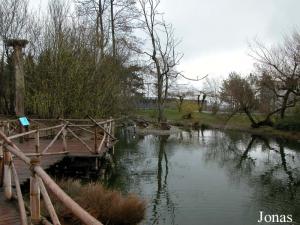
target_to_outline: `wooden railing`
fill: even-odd
[[[30,221],[34,224],[38,224],[41,222],[40,201],[40,195],[41,193],[47,210],[52,220],[52,224],[56,225],[60,224],[58,217],[47,191],[48,190],[68,209],[79,219],[85,224],[92,225],[100,225],[101,223],[82,208],[58,186],[39,164],[43,156],[49,155],[68,154],[67,135],[71,136],[77,139],[91,154],[95,154],[100,156],[104,153],[101,149],[111,147],[116,138],[114,136],[114,120],[112,119],[100,122],[90,118],[91,124],[75,124],[74,121],[60,119],[61,124],[55,126],[32,130],[25,132],[8,136],[4,133],[5,127],[0,128],[0,154],[3,158],[3,175],[1,181],[4,193],[6,199],[12,199],[13,195],[12,188],[12,177],[14,181],[22,225],[27,225],[28,221],[18,175],[15,167],[14,158],[20,159],[28,166],[31,171],[30,184]],[[29,135],[34,135],[35,143],[35,152],[29,153],[24,153],[12,140]],[[49,130],[58,130],[53,138],[50,142],[44,149],[40,150],[40,132]],[[94,135],[94,148],[90,147],[76,132],[79,130]],[[60,135],[63,141],[62,152],[48,152],[51,146],[57,141]],[[98,143],[99,130],[102,132],[102,140]]]

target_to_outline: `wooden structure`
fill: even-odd
[[[27,40],[17,39],[8,39],[10,40],[6,40],[6,45],[9,47],[13,47],[13,55],[12,53],[13,59],[14,68],[15,94],[15,103],[14,101],[15,112],[17,116],[22,116],[24,115],[25,99],[25,82],[23,65],[22,48],[23,48],[27,45],[28,41]]]
[[[56,225],[60,223],[48,193],[48,190],[68,209],[84,224],[97,225],[102,224],[82,208],[63,191],[47,173],[44,169],[48,166],[61,159],[66,155],[92,155],[100,157],[112,148],[116,139],[114,136],[114,120],[97,121],[92,118],[88,120],[55,120],[60,123],[53,126],[34,129],[21,133],[15,133],[12,128],[14,121],[8,121],[0,123],[0,187],[0,207],[1,211],[0,218],[0,224],[6,223],[6,225],[15,224],[27,225],[28,224],[52,224]],[[24,203],[21,186],[27,179],[30,179],[30,203],[27,211]],[[42,196],[48,212],[51,218],[51,223],[42,217],[40,210],[40,199]],[[6,200],[17,199],[19,213],[16,215],[16,210],[11,201],[3,201],[4,197]],[[25,137],[28,141],[20,144],[14,141],[21,137]],[[52,139],[46,139],[41,137],[49,134],[51,132]],[[34,122],[41,124],[41,119]]]

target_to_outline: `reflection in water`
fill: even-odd
[[[291,200],[295,198],[296,190],[296,188],[294,188],[296,184],[294,181],[293,175],[291,170],[288,169],[288,167],[286,159],[286,154],[285,154],[283,145],[282,143],[278,146],[280,146],[280,152],[282,163],[282,165],[286,174],[287,174],[289,180],[288,185],[288,189],[290,193],[290,196]]]
[[[175,224],[175,207],[169,194],[167,182],[168,172],[169,168],[168,167],[168,160],[165,148],[166,143],[169,136],[164,135],[159,137],[159,144],[157,174],[157,189],[156,196],[154,200],[153,208],[152,212],[153,212],[152,218],[150,218],[150,221],[152,221],[152,224],[158,224],[159,220],[158,206],[160,203],[162,194],[164,194],[168,211],[171,212],[171,219],[172,223],[170,224]],[[164,177],[162,177],[163,173],[163,160],[164,158],[165,169],[165,173]]]
[[[147,218],[143,224],[201,224],[210,225],[225,224],[248,225],[257,224],[259,211],[272,214],[293,214],[293,224],[300,224],[300,200],[299,196],[300,172],[300,147],[299,143],[270,139],[255,135],[251,135],[239,132],[223,132],[215,130],[201,130],[191,132],[183,131],[178,134],[167,136],[156,136],[150,135],[127,139],[124,135],[120,134],[120,141],[116,149],[117,173],[111,180],[110,185],[121,189],[126,192],[134,192],[146,198],[148,202]]]

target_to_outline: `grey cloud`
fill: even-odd
[[[175,27],[177,36],[182,39],[181,50],[185,53],[185,57],[190,58],[217,51],[224,51],[232,49],[242,48],[247,44],[247,40],[251,40],[255,37],[259,37],[262,41],[269,42],[279,42],[284,34],[291,32],[292,29],[299,28],[300,22],[300,16],[299,12],[300,4],[300,0],[184,0],[162,0],[163,8],[166,17]]]

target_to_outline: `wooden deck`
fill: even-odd
[[[2,190],[0,190],[0,224],[3,225],[19,225],[21,224],[19,216],[18,208],[17,203],[16,201],[9,201],[5,200]]]
[[[44,155],[40,157],[40,164],[43,169],[47,169],[52,165],[59,162],[66,156],[90,156],[101,157],[105,152],[109,150],[109,147],[103,146],[98,153],[93,154],[78,140],[74,138],[67,138],[67,153],[62,154],[64,146],[62,138],[60,138],[54,142],[54,143],[47,151],[48,155]],[[3,191],[3,187],[0,187],[0,225],[17,225],[21,224],[20,219],[19,211],[17,201],[9,201],[5,199]],[[19,179],[20,184],[24,185],[26,181],[28,181],[32,173],[28,165],[17,157],[13,156],[13,160]],[[24,141],[21,145],[15,138],[14,142],[21,151],[31,158],[37,156],[30,156],[30,154],[36,152],[36,139],[31,139]],[[91,149],[95,149],[97,145],[100,146],[101,140],[97,140],[96,144],[92,134],[91,136],[85,137],[84,141]],[[52,139],[39,138],[39,149],[42,150],[44,149],[51,143]],[[52,153],[60,153],[55,155],[49,155]]]
[[[91,153],[86,149],[85,148],[80,142],[72,139],[73,140],[68,140],[68,152],[70,153],[63,155],[54,155],[42,156],[41,162],[41,166],[45,169],[47,169],[52,165],[62,160],[66,155],[73,156],[91,156]],[[31,174],[31,172],[26,164],[22,161],[16,158],[14,160],[16,168],[17,171],[19,176],[21,186],[26,180],[28,180]],[[35,147],[34,142],[30,141],[23,144],[17,144],[18,147],[23,150],[24,153],[34,153],[35,151]],[[61,140],[59,140],[46,152],[50,153],[61,152],[62,150],[62,145]],[[41,149],[45,148],[50,142],[50,140],[42,140],[41,139],[40,144]],[[87,141],[87,142],[92,149],[94,142],[92,141]],[[104,152],[107,150],[103,148],[102,151]]]

